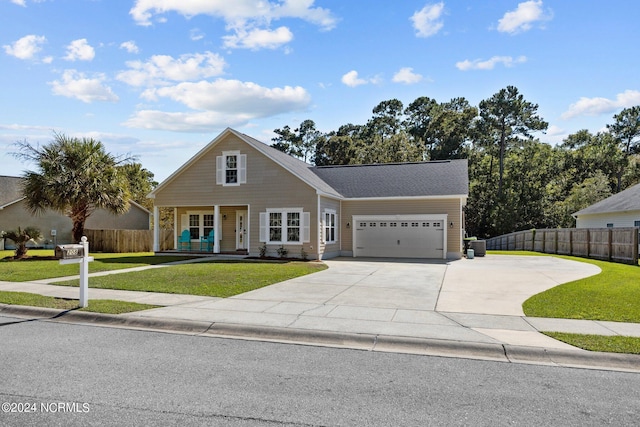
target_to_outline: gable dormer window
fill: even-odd
[[[246,154],[241,154],[240,151],[226,151],[216,158],[216,182],[218,185],[229,186],[235,186],[246,183]]]

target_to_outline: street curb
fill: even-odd
[[[24,317],[34,320],[100,325],[123,328],[219,337],[354,349],[360,350],[462,358],[524,364],[531,364],[635,372],[640,372],[640,355],[615,353],[593,352],[579,349],[573,350],[551,349],[503,344],[482,343],[435,339],[324,331],[262,326],[218,323],[202,321],[180,320],[121,315],[117,315],[14,305],[0,304],[0,315]]]

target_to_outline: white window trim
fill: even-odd
[[[260,212],[260,242],[263,242],[267,244],[290,245],[301,245],[304,243],[310,242],[310,212],[304,212],[303,208],[269,208],[264,212]],[[300,213],[300,241],[286,241],[287,231],[287,213]],[[270,232],[269,234],[269,213],[281,213],[281,241],[273,241],[269,240]]]
[[[339,241],[338,234],[339,227],[338,224],[338,219],[336,210],[332,209],[324,209],[322,216],[322,223],[324,243],[329,244],[335,244]],[[327,214],[334,216],[334,240],[329,240],[327,237],[327,231],[328,225],[326,219]]]
[[[216,184],[224,186],[238,186],[246,183],[247,154],[241,154],[239,150],[234,150],[232,151],[226,151],[222,152],[222,156],[216,156]],[[236,155],[237,159],[237,183],[226,183],[226,171],[227,157]]]
[[[199,242],[204,233],[204,227],[205,229],[204,220],[204,215],[214,215],[214,226],[212,227],[215,231],[215,212],[207,210],[188,210],[181,218],[181,232],[186,229],[187,230],[191,229],[189,222],[189,215],[199,215],[199,239],[191,239],[192,242]]]

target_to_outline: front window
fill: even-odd
[[[333,212],[325,212],[325,243],[336,243],[336,214]]]
[[[190,214],[189,217],[189,227],[190,237],[193,241],[200,238],[200,215],[196,214]]]
[[[288,212],[287,215],[287,242],[300,242],[300,212]]]
[[[265,212],[260,212],[260,242],[264,242],[268,244],[300,244],[310,241],[310,212],[304,212],[302,208],[285,208],[277,209],[269,209]]]
[[[209,236],[209,233],[214,230],[214,215],[212,214],[207,214],[203,215],[203,236]]]
[[[225,182],[227,184],[234,184],[238,183],[238,160],[236,155],[226,155]]]
[[[282,242],[282,212],[270,212],[269,215],[269,240],[273,242]]]

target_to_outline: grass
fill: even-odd
[[[523,303],[523,310],[527,316],[595,320],[640,323],[640,268],[636,266],[572,257],[559,256],[557,257],[588,263],[598,266],[602,271],[596,275],[557,286],[530,298]]]
[[[640,323],[640,270],[638,266],[621,264],[575,257],[543,254],[534,252],[506,251],[491,251],[490,254],[544,256],[552,256],[597,265],[601,270],[600,274],[560,285],[533,296],[523,303],[523,309],[526,316],[611,321]],[[586,335],[544,331],[544,334],[579,348],[595,351],[640,354],[640,337]]]
[[[22,292],[0,291],[0,302],[9,305],[16,305],[51,308],[65,310],[74,310],[110,314],[119,314],[150,309],[159,307],[159,306],[129,302],[110,300],[90,300],[88,307],[80,308],[78,300],[66,299]]]
[[[89,288],[114,289],[184,294],[220,297],[230,297],[275,283],[323,270],[327,268],[324,264],[292,261],[283,263],[248,261],[214,261],[172,266],[156,269],[90,278],[89,283]],[[78,280],[56,283],[68,286],[79,286]]]
[[[54,250],[29,250],[27,255],[33,258],[29,260],[16,261],[4,259],[13,255],[13,251],[0,251],[0,280],[15,282],[30,281],[43,279],[78,275],[80,267],[76,264],[60,265],[58,260],[39,260],[38,257],[50,257],[54,255]],[[95,260],[89,263],[89,273],[108,271],[143,266],[154,265],[193,258],[186,256],[156,256],[152,252],[147,253],[124,253],[120,254],[108,253],[91,253]]]
[[[640,354],[640,338],[635,337],[615,336],[588,335],[554,332],[545,332],[545,334],[555,339],[586,350],[608,352],[634,354]]]

